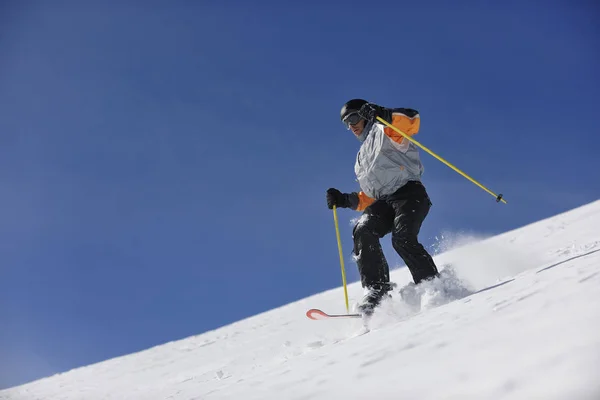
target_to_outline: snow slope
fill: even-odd
[[[485,240],[458,240],[445,252],[436,257],[437,265],[450,265],[444,273],[454,272],[473,294],[459,293],[452,284],[442,293],[438,284],[423,290],[422,309],[416,312],[397,299],[385,305],[374,319],[369,334],[355,336],[361,326],[360,320],[312,321],[303,316],[308,308],[317,307],[329,312],[345,312],[342,288],[337,288],[203,334],[68,372],[0,392],[1,399],[388,399],[600,399],[600,200],[565,213]],[[402,285],[410,281],[406,268],[393,271],[392,279]],[[356,282],[348,287],[351,300],[357,300],[363,292]]]

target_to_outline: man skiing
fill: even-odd
[[[361,192],[343,193],[334,188],[328,189],[326,195],[328,207],[348,208],[364,212],[353,230],[353,254],[357,264],[365,294],[356,307],[361,314],[369,316],[393,287],[389,277],[389,267],[381,247],[380,239],[391,232],[393,247],[405,262],[416,284],[437,276],[438,270],[432,258],[416,238],[432,204],[420,178],[423,172],[423,168],[417,147],[397,132],[377,121],[375,117],[380,117],[409,136],[416,134],[420,126],[420,116],[416,110],[408,108],[385,108],[361,99],[352,99],[342,106],[340,118],[361,143],[355,165],[355,171]]]

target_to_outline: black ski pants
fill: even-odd
[[[432,205],[424,186],[419,181],[411,181],[384,200],[377,200],[365,209],[364,213],[357,223],[353,230],[353,237],[354,245],[353,254],[357,263],[363,287],[376,287],[389,282],[389,267],[379,240],[391,232],[393,247],[405,262],[413,277],[413,281],[417,284],[438,274],[437,268],[431,256],[419,242],[417,238],[422,224]]]

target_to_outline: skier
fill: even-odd
[[[389,267],[381,247],[380,239],[391,232],[393,248],[406,263],[415,284],[438,276],[438,270],[431,256],[419,242],[417,237],[423,221],[427,215],[432,204],[424,186],[420,180],[423,170],[417,147],[392,129],[377,121],[375,117],[380,117],[411,137],[419,131],[420,117],[416,110],[408,108],[385,108],[362,99],[352,99],[342,106],[340,118],[361,143],[355,165],[355,171],[361,192],[343,193],[334,188],[327,189],[326,198],[328,207],[350,208],[364,213],[353,228],[353,256],[357,263],[365,295],[357,304],[357,311],[369,317],[382,300],[395,285],[389,281]]]

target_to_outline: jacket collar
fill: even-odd
[[[374,124],[373,122],[367,122],[362,132],[359,136],[356,136],[357,138],[361,143],[364,142],[370,133],[372,128]]]

